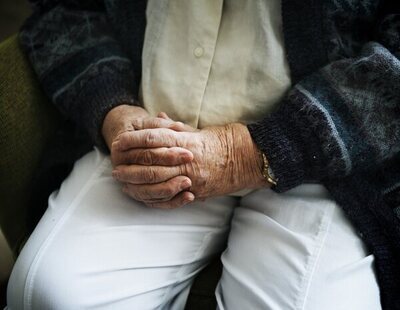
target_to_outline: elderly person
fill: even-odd
[[[8,290],[8,309],[183,309],[194,276],[222,251],[223,273],[216,291],[218,308],[226,309],[400,309],[399,236],[399,212],[397,195],[400,173],[397,163],[400,142],[399,103],[400,61],[399,6],[388,1],[339,0],[335,1],[254,0],[148,1],[106,0],[102,3],[95,1],[36,1],[34,14],[22,29],[21,40],[46,92],[61,112],[89,134],[96,148],[77,161],[71,173],[59,189],[50,196],[49,207],[24,248],[13,271]]]

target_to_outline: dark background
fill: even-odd
[[[16,33],[23,22],[30,14],[31,10],[30,9],[30,4],[25,0],[0,0],[0,42],[4,40],[10,36]]]
[[[7,38],[16,33],[24,21],[30,14],[31,11],[29,3],[25,0],[0,0],[0,42],[4,41]],[[0,254],[1,258],[0,273],[0,310],[5,306],[5,293],[6,283],[5,281],[12,265],[12,260],[10,252],[0,229]],[[1,78],[1,71],[0,76]]]

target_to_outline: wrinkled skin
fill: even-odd
[[[103,135],[110,149],[112,162],[114,167],[113,177],[124,184],[123,191],[136,200],[144,202],[148,207],[165,208],[176,208],[184,205],[196,199],[203,199],[235,192],[245,188],[259,188],[267,185],[261,173],[262,165],[262,159],[245,125],[238,123],[234,123],[223,126],[213,126],[198,130],[182,123],[173,121],[164,113],[160,113],[158,117],[150,117],[143,108],[129,106],[119,106],[108,113],[103,124]]]

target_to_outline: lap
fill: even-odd
[[[170,210],[150,209],[124,195],[121,191],[120,186],[111,176],[111,164],[109,158],[97,151],[93,151],[77,162],[71,174],[64,182],[59,192],[53,193],[49,200],[49,207],[19,257],[10,280],[8,295],[8,305],[10,309],[75,309],[79,308],[120,309],[154,309],[162,304],[171,309],[184,302],[184,298],[196,273],[203,268],[211,257],[222,251],[225,245],[232,211],[237,199],[232,197],[224,197],[213,199],[204,203],[194,203],[184,208]]]
[[[239,207],[235,208],[240,200],[228,196],[191,204],[176,210],[150,209],[122,194],[119,184],[112,179],[110,159],[97,151],[93,151],[77,162],[72,173],[64,182],[60,190],[50,196],[48,209],[24,248],[13,271],[8,290],[9,309],[74,309],[83,308],[114,309],[153,309],[159,307],[170,309],[182,309],[194,275],[203,268],[212,256],[222,251],[229,233],[228,247],[222,257],[224,271],[216,293],[220,309],[377,309],[379,305],[379,294],[372,266],[373,260],[337,206],[329,197],[321,186],[307,185],[280,195],[268,189],[254,192],[241,199]],[[361,296],[355,292],[367,293]]]
[[[361,309],[380,309],[379,291],[373,268],[373,257],[365,248],[362,242],[340,209],[321,185],[301,185],[283,194],[278,194],[268,189],[258,191],[246,196],[234,213],[227,248],[222,257],[224,267],[222,277],[217,290],[219,309]]]

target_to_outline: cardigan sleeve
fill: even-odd
[[[120,104],[135,104],[138,91],[138,79],[140,65],[134,64],[120,44],[116,37],[111,23],[107,16],[104,4],[95,0],[59,0],[53,1],[45,0],[33,1],[33,14],[26,22],[20,32],[20,44],[27,54],[46,94],[66,118],[76,123],[88,133],[94,144],[105,150],[107,149],[101,134],[101,126],[106,113],[112,108]]]
[[[365,43],[356,56],[331,62],[315,72],[303,78],[293,86],[277,111],[257,123],[249,124],[248,128],[252,137],[260,149],[267,154],[270,164],[278,183],[274,190],[282,192],[306,182],[317,182],[344,177],[356,172],[378,169],[380,165],[400,152],[400,13],[397,9],[394,14],[387,14],[378,25],[375,39]]]

